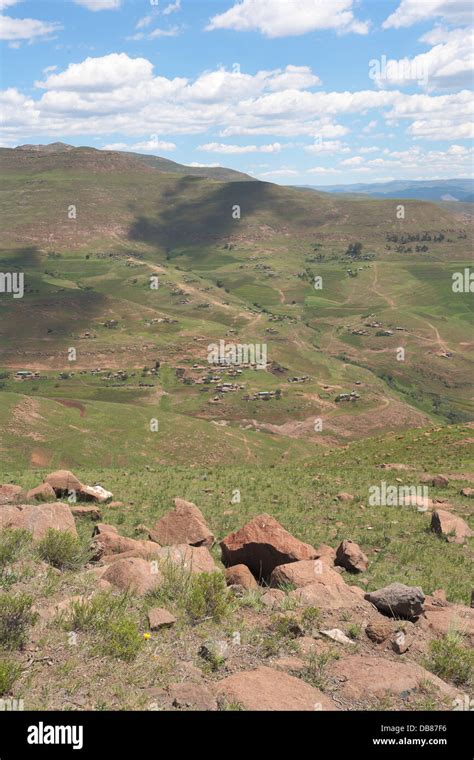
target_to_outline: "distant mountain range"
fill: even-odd
[[[368,195],[372,197],[385,199],[400,198],[441,202],[455,202],[472,203],[474,199],[474,179],[440,179],[420,181],[408,180],[395,180],[387,182],[349,184],[318,186],[309,185],[303,186],[298,186],[298,189],[310,189],[335,194]]]

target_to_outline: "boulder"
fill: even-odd
[[[202,711],[217,711],[217,700],[208,687],[202,684],[198,684],[189,682],[170,684],[169,691],[173,707],[180,709]]]
[[[389,620],[380,618],[380,620],[376,620],[369,622],[365,629],[365,632],[368,638],[375,643],[381,644],[390,637],[392,632],[392,625]]]
[[[432,635],[441,636],[446,634],[451,631],[458,631],[467,638],[472,647],[474,644],[474,610],[470,607],[458,604],[448,604],[442,607],[431,605],[425,609],[424,616],[424,626]]]
[[[470,498],[474,498],[474,488],[470,487],[466,487],[462,489],[461,488],[460,494],[465,497]]]
[[[316,549],[317,557],[318,559],[322,559],[328,566],[334,565],[336,557],[336,550],[328,545],[324,544],[320,544]]]
[[[110,530],[101,523],[101,529],[94,536],[90,545],[91,555],[91,561],[97,561],[102,560],[111,555],[127,553],[130,556],[146,558],[150,556],[159,557],[160,546],[154,542],[134,539],[119,535],[115,530]]]
[[[212,556],[206,547],[193,547],[187,544],[181,544],[181,545],[161,547],[158,552],[158,555],[162,564],[170,563],[182,567],[183,569],[193,573],[210,572],[214,572],[219,570]],[[147,542],[148,544],[154,542]]]
[[[289,585],[300,588],[315,582],[323,574],[327,574],[327,582],[344,585],[345,583],[341,576],[325,562],[319,558],[315,560],[301,560],[296,562],[280,565],[273,570],[270,579],[270,585],[276,588]]]
[[[31,531],[35,540],[39,540],[43,538],[49,528],[68,532],[77,537],[76,526],[69,505],[59,502],[50,503],[33,505],[6,506],[0,510],[0,530],[7,528],[22,528]]]
[[[261,595],[260,600],[262,604],[269,609],[276,609],[280,608],[282,603],[286,597],[285,592],[279,589],[270,589]]]
[[[82,484],[74,474],[67,470],[59,470],[47,475],[44,479],[44,483],[48,483],[53,489],[57,497],[67,496],[70,492],[74,492],[77,494],[82,488]]]
[[[366,593],[364,598],[372,604],[381,612],[394,617],[398,617],[410,619],[416,618],[422,614],[425,597],[421,588],[408,586],[400,583],[393,583],[388,586],[373,592]]]
[[[238,531],[230,534],[221,541],[222,559],[224,566],[231,566],[244,563],[257,579],[268,579],[275,567],[286,563],[316,558],[316,551],[313,547],[298,540],[282,527],[273,517],[264,513],[254,518]]]
[[[306,683],[301,679],[272,668],[262,666],[251,670],[238,672],[218,682],[216,689],[220,702],[237,704],[250,711],[304,711],[333,710],[337,709],[332,700],[320,691]]]
[[[168,512],[158,521],[150,532],[150,538],[163,545],[169,545],[188,544],[192,546],[201,546],[212,547],[215,538],[205,523],[204,517],[198,507],[190,502],[176,498],[174,509]]]
[[[164,627],[168,627],[172,625],[176,622],[177,618],[164,608],[154,607],[156,608],[151,608],[148,612],[148,619],[150,630],[154,631]]]
[[[328,666],[328,671],[330,675],[341,683],[340,693],[348,700],[365,700],[373,698],[383,698],[388,694],[400,696],[408,695],[410,692],[422,694],[423,685],[430,681],[441,698],[447,697],[452,699],[458,693],[455,689],[419,665],[413,662],[394,661],[379,657],[353,654],[335,661]]]
[[[101,520],[101,513],[99,508],[92,506],[71,506],[71,511],[75,518],[80,518],[85,517],[94,520]]]
[[[345,645],[355,645],[355,641],[351,639],[342,631],[340,629],[334,628],[335,629],[321,630],[321,634],[335,642]]]
[[[431,482],[433,487],[441,488],[446,487],[449,485],[449,481],[447,477],[443,475],[439,474],[433,477]]]
[[[119,560],[110,565],[102,576],[102,579],[107,581],[116,587],[123,591],[129,590],[137,595],[142,596],[148,592],[158,588],[162,580],[162,575],[153,562],[149,562],[142,558],[133,557]]]
[[[431,530],[437,534],[443,536],[450,542],[461,544],[465,542],[467,538],[474,535],[468,524],[461,518],[451,513],[444,510],[438,510],[432,513],[431,526]]]
[[[351,540],[348,539],[341,542],[336,552],[336,560],[335,564],[345,568],[346,569],[351,572],[363,572],[367,570],[368,566],[368,559],[357,544]]]
[[[11,504],[19,503],[20,501],[24,500],[24,495],[22,487],[17,485],[11,484],[4,484],[0,486],[0,505]]]
[[[363,591],[355,586],[348,586],[340,574],[323,562],[319,565],[314,566],[309,562],[305,562],[304,567],[302,563],[293,563],[296,567],[295,573],[291,573],[292,564],[278,567],[272,575],[272,582],[292,583],[298,587],[288,595],[300,606],[313,606],[322,609],[348,609],[359,608],[366,611],[370,611],[370,606],[363,598]]]
[[[26,495],[26,501],[30,502],[33,501],[48,502],[52,502],[56,497],[55,491],[49,483],[44,483],[34,488],[29,490]]]
[[[89,486],[83,485],[78,492],[78,499],[81,501],[92,501],[98,503],[105,503],[109,501],[113,498],[113,494],[105,489],[99,485],[93,486]]]
[[[227,585],[238,585],[246,589],[258,588],[258,585],[254,577],[246,565],[240,564],[241,565],[236,565],[226,569],[225,574]]]

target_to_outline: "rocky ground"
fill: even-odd
[[[41,484],[27,492],[12,483],[0,487],[0,698],[24,699],[25,709],[250,710],[454,710],[472,709],[474,610],[469,606],[448,601],[442,588],[426,595],[420,587],[396,583],[368,592],[351,581],[367,571],[369,562],[363,548],[348,537],[337,546],[312,546],[297,539],[269,514],[260,514],[218,541],[197,505],[179,498],[154,525],[137,525],[134,538],[120,534],[120,525],[101,523],[101,504],[114,505],[112,492],[82,484],[74,474],[64,470],[49,474]],[[431,529],[443,539],[463,545],[473,535],[466,522],[455,514],[438,509],[432,513]]]

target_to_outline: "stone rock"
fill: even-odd
[[[57,617],[63,615],[69,611],[73,602],[83,602],[88,601],[86,597],[79,595],[74,595],[46,607],[40,608],[35,605],[33,606],[32,611],[38,613],[38,624],[41,629],[46,626]]]
[[[466,488],[461,489],[460,494],[463,496],[470,498],[474,498],[474,488],[468,487],[464,487]]]
[[[75,518],[80,518],[85,517],[94,520],[101,520],[101,513],[99,508],[91,506],[71,506],[71,511]]]
[[[267,608],[272,609],[279,608],[281,604],[286,597],[285,592],[279,589],[270,589],[261,595],[260,600]]]
[[[53,489],[58,497],[66,496],[70,493],[74,491],[77,495],[80,490],[81,491],[83,486],[76,476],[72,472],[65,470],[59,470],[47,475],[44,479],[44,483],[48,483]]]
[[[109,501],[113,498],[112,492],[108,491],[98,484],[97,486],[82,486],[78,493],[79,500],[84,501],[92,501],[98,503],[105,503]]]
[[[368,566],[368,559],[356,543],[348,539],[341,542],[336,552],[336,565],[343,567],[351,572],[363,572],[367,570]]]
[[[242,565],[236,565],[226,569],[225,574],[226,581],[228,585],[238,585],[245,589],[258,588],[258,585],[254,577],[246,565],[240,564]]]
[[[153,563],[141,558],[133,557],[119,560],[108,567],[102,578],[123,591],[129,590],[137,595],[142,596],[148,592],[158,588],[162,580],[162,575]]]
[[[104,529],[104,524],[100,524],[101,526],[100,530],[96,532],[90,545],[91,557],[91,561],[98,561],[115,554],[122,554],[127,553],[129,557],[132,556],[144,558],[152,557],[159,558],[160,546],[154,542],[150,541],[133,539],[119,535],[116,530],[112,530]]]
[[[442,636],[451,631],[458,631],[468,638],[472,647],[474,644],[474,610],[470,607],[458,604],[448,604],[441,607],[430,606],[424,613],[425,626],[431,634]]]
[[[416,693],[421,691],[420,684],[430,681],[442,697],[453,698],[457,693],[455,689],[419,665],[413,662],[405,662],[388,660],[380,657],[354,654],[333,662],[327,667],[331,676],[341,681],[341,693],[347,700],[366,700],[372,698],[383,698],[387,693],[399,696],[411,692]]]
[[[73,516],[68,505],[60,502],[56,502],[48,504],[6,506],[0,510],[0,531],[6,528],[22,528],[31,531],[35,540],[39,540],[43,538],[49,528],[71,533],[72,535],[77,536],[76,528]]]
[[[218,571],[218,568],[212,556],[206,547],[196,547],[185,544],[180,545],[166,546],[159,549],[158,554],[162,563],[169,563],[180,566],[185,570],[194,573],[199,573],[204,572],[208,573]],[[146,542],[148,544],[154,542]]]
[[[336,550],[329,546],[325,544],[321,544],[316,548],[317,558],[322,559],[326,564],[330,566],[334,564],[336,557]]]
[[[12,484],[4,484],[0,486],[0,505],[11,504],[15,504],[25,499],[24,495],[23,490],[20,486]]]
[[[218,698],[225,703],[232,703],[237,704],[250,711],[302,711],[333,710],[337,709],[331,699],[315,688],[300,679],[273,668],[262,666],[251,670],[238,672],[218,682],[216,689]]]
[[[316,639],[309,636],[304,636],[297,639],[297,645],[300,653],[306,656],[313,654],[321,654],[328,651],[329,647],[330,647],[329,642],[324,641],[320,639]]]
[[[34,488],[29,490],[26,495],[26,501],[52,502],[56,497],[55,491],[49,483],[44,483]]]
[[[316,558],[316,552],[314,548],[298,540],[282,527],[273,517],[264,513],[254,518],[238,531],[230,534],[221,541],[222,559],[224,566],[231,566],[244,563],[257,579],[268,579],[275,567],[287,563],[302,560]]]
[[[158,630],[163,627],[167,627],[171,626],[176,622],[177,618],[167,610],[164,608],[160,608],[156,607],[152,608],[148,611],[148,618],[150,630]]]
[[[409,639],[403,631],[398,631],[393,639],[391,643],[393,651],[399,654],[404,654],[409,648],[411,643]]]
[[[183,499],[175,498],[175,508],[166,513],[155,525],[150,534],[150,538],[165,546],[187,544],[198,547],[202,546],[211,547],[214,542],[214,537],[205,522],[204,516],[196,505]]]
[[[351,640],[342,630],[335,628],[334,629],[324,630],[320,630],[321,634],[334,641],[341,644],[346,645],[355,645],[355,641]]]
[[[438,510],[432,513],[431,526],[431,530],[437,534],[443,536],[450,542],[461,544],[465,542],[466,538],[470,537],[474,535],[468,524],[461,518],[449,512],[442,510]]]
[[[169,691],[172,701],[172,705],[177,708],[190,710],[207,711],[213,711],[217,710],[217,700],[210,690],[205,685],[188,682],[182,682],[169,685]]]
[[[224,660],[228,658],[230,653],[230,648],[228,643],[223,640],[213,640],[204,642],[200,647],[198,651],[199,656],[208,661],[213,661],[217,658],[218,659]]]
[[[290,592],[290,597],[296,600],[297,604],[301,606],[313,606],[322,609],[351,609],[358,608],[362,610],[370,611],[370,606],[363,598],[363,591],[355,586],[349,586],[335,569],[329,567],[322,562],[322,572],[314,575],[312,581]]]
[[[344,584],[345,582],[338,573],[321,559],[314,560],[301,560],[296,562],[280,565],[273,570],[270,579],[270,585],[273,587],[279,587],[287,585],[292,585],[297,588],[301,588],[314,582],[319,579],[322,574],[326,574],[329,583],[330,579],[334,584]]]
[[[447,477],[443,475],[440,474],[433,477],[431,483],[432,481],[432,486],[435,487],[439,488],[446,487],[449,485],[449,481]]]
[[[341,492],[336,495],[337,499],[342,502],[346,502],[353,501],[354,499],[354,495],[346,492]]]
[[[364,598],[371,603],[380,611],[393,617],[400,617],[410,619],[415,618],[422,614],[425,597],[421,588],[408,586],[400,583],[393,583],[388,586],[373,592],[366,593]]]
[[[392,626],[390,621],[385,619],[370,621],[364,630],[368,638],[375,643],[382,643],[389,638],[392,632]]]

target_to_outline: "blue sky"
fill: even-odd
[[[269,181],[315,185],[380,181],[399,178],[424,179],[472,175],[472,16],[470,0],[158,0],[0,0],[2,52],[1,145],[63,141],[76,145],[154,153],[182,163],[229,166]]]

